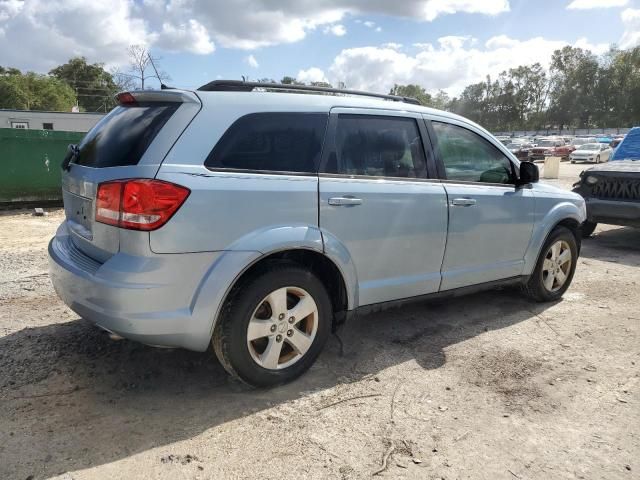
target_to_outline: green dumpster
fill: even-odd
[[[65,155],[68,144],[78,144],[85,134],[81,132],[71,132],[44,130],[5,129],[0,129],[0,203],[44,201],[61,201],[61,172],[60,165]]]

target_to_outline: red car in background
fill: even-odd
[[[529,160],[543,159],[547,156],[558,156],[564,158],[568,158],[570,153],[576,148],[573,145],[567,144],[565,140],[561,138],[548,138],[542,140],[533,148],[529,151]]]
[[[576,146],[569,144],[565,144],[563,145],[554,147],[549,151],[548,156],[555,156],[560,157],[563,159],[568,159],[570,155],[576,148]]]

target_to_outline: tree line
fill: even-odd
[[[16,68],[0,66],[0,108],[7,109],[65,111],[70,111],[76,106],[80,111],[95,112],[106,112],[115,106],[114,95],[120,91],[139,88],[150,88],[149,81],[154,78],[161,82],[171,79],[166,73],[157,69],[160,58],[152,56],[146,47],[139,45],[131,45],[127,51],[130,63],[125,71],[117,70],[107,71],[102,63],[89,64],[85,57],[74,57],[64,64],[54,68],[45,75],[32,72],[23,72]]]
[[[493,79],[489,76],[483,81],[469,85],[457,96],[452,97],[442,90],[432,94],[418,84],[396,85],[390,90],[390,94],[415,97],[424,105],[457,113],[481,124],[490,130],[535,130],[549,128],[585,128],[626,127],[640,124],[640,47],[624,50],[613,47],[604,55],[598,56],[587,50],[567,46],[554,52],[548,70],[538,63],[516,67],[505,71]],[[144,46],[132,45],[128,50],[130,64],[127,71],[106,71],[102,63],[89,64],[84,57],[76,57],[53,69],[46,75],[0,67],[0,108],[69,111],[74,105],[83,111],[107,111],[114,106],[114,94],[122,90],[150,87],[149,80],[153,78],[161,82],[169,80],[168,75],[158,68],[158,58],[152,56]],[[257,79],[263,83],[305,84],[290,76],[285,76],[278,82],[270,78]],[[310,85],[330,87],[326,82],[314,82]],[[341,82],[337,88],[347,88]]]
[[[432,95],[419,85],[396,85],[389,93],[417,98],[422,104],[460,114],[494,131],[535,130],[550,128],[590,128],[627,127],[640,124],[640,46],[625,51],[612,47],[605,55],[597,56],[587,50],[567,46],[553,53],[549,69],[545,69],[538,63],[516,67],[503,72],[495,80],[488,76],[485,81],[472,84],[464,88],[460,95],[452,98],[442,91]]]

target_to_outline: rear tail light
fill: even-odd
[[[168,221],[184,202],[190,193],[190,189],[168,182],[151,179],[130,179],[112,181],[99,184],[97,194],[95,218],[97,222],[128,229],[148,231],[158,229]]]
[[[120,105],[135,105],[137,102],[134,96],[129,92],[121,92],[116,95],[116,99]]]

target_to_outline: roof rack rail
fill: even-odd
[[[261,88],[269,90],[298,91],[350,95],[365,96],[384,99],[394,101],[420,105],[419,101],[412,97],[407,97],[354,90],[314,86],[285,84],[253,82],[249,82],[238,80],[215,80],[204,85],[198,88],[198,91],[231,91],[238,92],[242,91],[249,92],[257,88]]]

